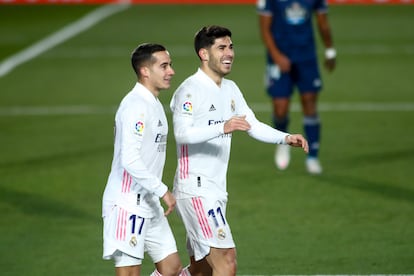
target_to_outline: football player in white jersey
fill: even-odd
[[[115,134],[114,153],[111,170],[103,196],[103,219],[104,223],[103,238],[103,259],[114,259],[116,276],[139,276],[144,252],[148,253],[154,263],[156,268],[152,275],[168,275],[173,276],[180,275],[182,268],[177,249],[175,239],[168,223],[166,216],[172,212],[176,204],[175,198],[162,181],[162,175],[165,161],[168,127],[166,116],[162,105],[158,98],[160,90],[168,89],[174,72],[170,56],[163,45],[146,43],[140,45],[133,51],[131,59],[132,66],[137,76],[137,82],[133,88],[123,99],[116,113],[115,122]],[[161,205],[160,198],[164,201],[166,208],[165,212]]]
[[[176,90],[170,104],[173,115],[174,134],[176,141],[178,162],[174,182],[174,194],[177,200],[176,210],[184,222],[187,234],[187,247],[190,258],[190,265],[188,269],[191,275],[218,275],[222,276],[235,275],[237,267],[235,246],[229,224],[226,218],[227,194],[227,187],[226,178],[230,152],[232,132],[237,131],[245,131],[254,138],[260,141],[277,144],[286,144],[297,147],[302,147],[304,151],[308,153],[308,144],[305,138],[299,134],[290,134],[279,131],[257,120],[253,112],[248,106],[238,86],[232,81],[224,78],[231,70],[234,57],[234,51],[231,36],[231,31],[221,26],[207,26],[198,31],[195,37],[194,44],[196,53],[201,63],[197,72],[185,80]]]

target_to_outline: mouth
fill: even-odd
[[[228,59],[225,60],[224,61],[223,59],[222,64],[227,65],[231,65],[232,64],[232,60]]]

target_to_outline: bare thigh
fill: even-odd
[[[273,111],[274,115],[278,118],[284,118],[288,115],[289,111],[289,106],[290,102],[289,98],[273,98],[272,101],[273,107]]]
[[[312,116],[316,114],[317,114],[317,104],[318,94],[309,92],[310,93],[305,93],[301,94],[301,102],[303,114],[306,116]]]

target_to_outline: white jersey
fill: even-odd
[[[159,198],[165,194],[168,188],[162,181],[162,176],[166,155],[166,148],[168,129],[167,119],[162,105],[156,97],[140,83],[136,83],[135,87],[124,97],[117,111],[115,119],[115,132],[114,155],[111,170],[103,196],[103,216],[107,215],[114,205],[118,205],[124,209],[138,214],[142,217],[153,217],[156,213],[163,212]]]
[[[253,112],[248,106],[238,86],[231,80],[223,79],[220,87],[199,68],[196,73],[185,80],[176,90],[170,104],[173,113],[174,135],[176,140],[178,163],[174,181],[174,193],[177,199],[196,196],[210,196],[222,200],[227,200],[227,190],[226,177],[230,153],[232,134],[224,134],[224,123],[232,117],[246,115],[246,119],[252,127],[247,134],[258,140],[269,143],[284,144],[287,133],[279,131],[257,120]]]

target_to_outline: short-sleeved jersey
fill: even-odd
[[[116,204],[124,209],[138,214],[142,217],[153,217],[156,212],[163,212],[159,198],[163,196],[168,188],[162,181],[162,176],[166,155],[166,149],[168,130],[168,125],[165,113],[162,105],[158,99],[140,83],[136,83],[134,88],[122,100],[115,117],[115,132],[114,153],[111,170],[103,196],[103,217]]]
[[[327,5],[326,0],[257,0],[257,10],[259,14],[264,15],[272,16],[271,32],[276,43],[281,52],[288,56],[292,62],[303,61],[316,58],[316,50],[312,20],[312,12],[323,13],[327,12]],[[270,56],[268,53],[268,62],[272,64]]]
[[[174,181],[174,193],[177,199],[196,196],[208,196],[227,201],[227,190],[226,177],[230,155],[232,133],[224,134],[224,123],[232,117],[245,115],[251,127],[247,134],[262,142],[284,144],[287,133],[281,132],[257,120],[253,112],[248,106],[238,86],[231,80],[223,79],[220,87],[200,69],[196,73],[185,80],[176,90],[170,104],[173,115],[174,134],[176,139],[178,163]]]

